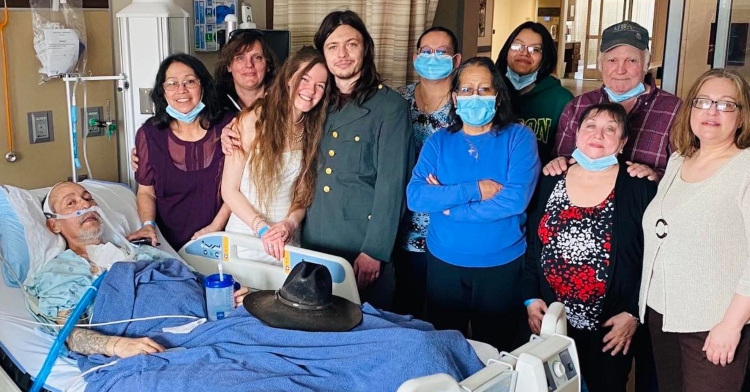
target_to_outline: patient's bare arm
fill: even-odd
[[[66,340],[69,349],[84,355],[100,354],[108,356],[116,356],[124,358],[141,354],[151,354],[164,351],[164,347],[147,337],[139,338],[131,338],[105,335],[89,329],[76,327],[72,331]],[[61,313],[62,319],[57,320],[59,324],[64,324],[70,312]]]
[[[69,349],[84,355],[101,354],[112,356],[114,355],[114,344],[117,337],[113,338],[94,331],[81,328],[74,328],[73,330],[66,340]]]

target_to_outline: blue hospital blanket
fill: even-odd
[[[102,327],[97,330],[106,334],[124,334],[128,336],[149,336],[167,348],[180,347],[185,349],[121,359],[114,365],[99,369],[85,376],[87,383],[86,391],[209,391],[214,392],[285,391],[394,391],[407,379],[438,373],[447,373],[460,381],[484,367],[466,340],[458,331],[435,331],[430,324],[407,317],[379,311],[365,303],[362,323],[350,332],[309,332],[285,330],[268,327],[240,306],[225,319],[203,324],[186,334],[163,333],[161,327],[185,324],[188,320],[169,320]],[[116,264],[105,278],[94,305],[94,323],[155,314],[205,314],[201,284],[181,262],[170,260],[159,264],[128,263]],[[100,354],[78,358],[79,367],[83,372],[114,360]],[[170,287],[166,291],[159,288],[163,283]]]

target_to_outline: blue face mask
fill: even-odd
[[[177,110],[170,105],[167,106],[166,110],[169,115],[176,120],[186,123],[193,123],[201,111],[205,108],[205,104],[201,101],[197,106],[187,113],[182,113]]]
[[[496,112],[496,96],[480,96],[475,94],[471,96],[457,96],[456,99],[456,113],[466,125],[477,127],[485,125],[491,122]]]
[[[421,52],[413,62],[415,69],[420,76],[428,80],[439,80],[447,77],[453,72],[453,57],[448,55],[428,54]]]
[[[622,94],[617,94],[607,87],[603,88],[607,94],[609,98],[610,102],[619,103],[631,99],[640,95],[645,92],[645,87],[643,83],[639,83],[636,87]]]
[[[515,72],[508,68],[506,75],[516,90],[516,91],[520,91],[534,83],[536,81],[538,70],[530,74],[521,76]]]
[[[599,158],[594,159],[590,158],[577,148],[576,148],[572,154],[572,156],[576,161],[579,164],[585,169],[589,171],[602,171],[608,169],[614,165],[619,164],[615,154],[610,155]]]

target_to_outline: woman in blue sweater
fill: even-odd
[[[407,189],[408,206],[411,211],[430,213],[431,220],[427,234],[427,286],[425,316],[438,329],[456,329],[467,335],[471,323],[471,338],[489,343],[501,350],[511,350],[524,313],[519,291],[523,260],[526,247],[524,229],[526,208],[533,193],[540,169],[535,136],[529,129],[514,122],[507,89],[490,58],[475,57],[465,62],[457,69],[452,81],[453,125],[432,135],[425,143]]]

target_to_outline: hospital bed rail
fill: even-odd
[[[234,279],[252,290],[263,290],[280,288],[292,268],[299,262],[304,261],[325,265],[331,273],[333,281],[333,294],[347,299],[357,304],[361,303],[352,267],[347,260],[339,257],[289,245],[285,246],[284,258],[279,262],[264,252],[262,241],[258,238],[250,235],[227,232],[215,232],[205,234],[185,245],[178,253],[187,263],[201,273],[206,275],[217,273],[219,262],[223,267],[223,272],[232,275]],[[245,257],[247,253],[252,254],[256,260]]]

